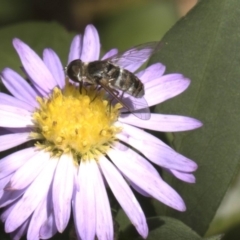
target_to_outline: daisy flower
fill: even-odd
[[[19,149],[0,160],[0,206],[2,210],[1,219],[5,225],[5,231],[11,234],[15,240],[26,234],[29,240],[50,238],[57,232],[63,232],[67,225],[72,211],[77,235],[81,240],[92,240],[96,237],[100,240],[113,240],[114,236],[112,215],[106,188],[110,189],[124,211],[141,236],[146,239],[148,232],[148,228],[145,216],[132,190],[133,189],[145,196],[150,196],[175,209],[181,211],[186,209],[184,202],[177,192],[164,181],[151,163],[157,164],[179,179],[191,183],[196,182],[192,173],[197,169],[197,164],[173,150],[159,139],[149,133],[143,129],[165,132],[173,132],[190,130],[198,128],[202,125],[198,120],[188,117],[174,115],[152,114],[149,120],[142,120],[137,118],[132,114],[124,114],[119,103],[112,104],[107,98],[103,90],[96,91],[93,87],[87,86],[81,93],[76,83],[66,78],[59,57],[51,48],[43,50],[43,60],[26,44],[18,39],[13,39],[13,45],[20,58],[27,81],[11,68],[5,68],[1,73],[2,82],[11,94],[0,93],[0,152],[21,145]],[[144,84],[145,90],[145,98],[149,106],[156,105],[181,93],[189,86],[190,80],[179,73],[164,75],[165,68],[161,63],[157,63],[136,74]],[[68,63],[77,58],[87,62],[98,60],[100,52],[100,44],[98,32],[92,25],[87,25],[83,36],[78,35],[73,39],[70,49]],[[140,67],[138,63],[130,66],[128,70],[134,72]],[[105,54],[104,59],[115,54],[118,50],[114,49]]]

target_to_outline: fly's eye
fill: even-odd
[[[68,77],[72,80],[76,82],[79,82],[80,81],[79,77],[81,76],[81,69],[82,61],[78,59],[76,60],[75,60],[69,63],[69,64],[66,68],[66,73]]]

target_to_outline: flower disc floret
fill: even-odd
[[[34,113],[33,116],[36,129],[32,134],[33,137],[43,139],[36,144],[39,147],[47,150],[56,155],[61,155],[62,153],[71,152],[75,156],[75,160],[79,159],[83,160],[93,158],[97,159],[99,154],[105,154],[111,145],[116,139],[115,134],[120,132],[120,129],[113,125],[118,118],[120,105],[110,106],[104,95],[104,91],[99,91],[91,87],[89,87],[81,90],[82,94],[77,87],[68,83],[64,89],[54,88],[53,93],[47,98],[42,98],[38,97],[38,101],[40,106]]]

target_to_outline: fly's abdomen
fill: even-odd
[[[139,98],[143,96],[144,94],[144,87],[142,83],[137,76],[127,70],[119,68],[119,75],[117,79],[116,77],[116,80],[112,82],[112,86],[121,90],[137,98]]]
[[[132,81],[133,80],[131,85],[129,89],[128,90],[129,92],[133,92],[132,93],[131,95],[137,98],[140,98],[144,96],[144,86],[143,84],[138,77],[133,74],[132,75],[132,79],[133,77]]]

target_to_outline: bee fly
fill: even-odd
[[[83,62],[79,59],[74,60],[68,64],[68,65],[65,69],[66,75],[72,80],[80,84],[80,92],[84,83],[99,86],[104,89],[117,101],[121,103],[127,112],[130,112],[139,118],[147,121],[150,117],[150,111],[147,103],[144,97],[144,86],[140,79],[130,71],[132,68],[137,69],[149,58],[156,49],[157,43],[153,42],[140,45],[126,51],[126,52],[115,55],[103,60],[99,60],[87,63],[88,62]],[[128,97],[123,97],[124,92],[127,93]],[[119,91],[123,93],[119,96]]]

